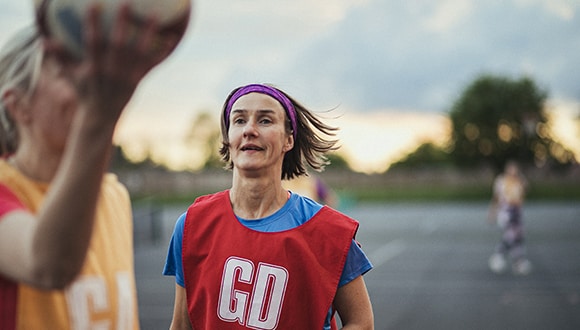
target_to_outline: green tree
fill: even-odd
[[[326,155],[326,156],[330,163],[327,167],[329,169],[347,169],[348,167],[348,163],[347,161],[340,152],[331,152],[327,154]]]
[[[471,167],[483,164],[491,165],[498,169],[502,167],[507,159],[516,159],[522,164],[542,166],[548,163],[553,164],[569,164],[573,159],[573,154],[550,137],[544,107],[548,95],[546,91],[538,87],[534,81],[526,77],[516,80],[500,76],[482,75],[466,87],[459,99],[455,101],[450,112],[450,116],[452,123],[452,147],[450,155],[452,160],[460,167]]]
[[[223,167],[223,163],[219,154],[219,149],[221,146],[221,136],[219,124],[219,121],[208,112],[200,112],[192,122],[189,130],[185,138],[188,146],[194,149],[203,161],[203,168],[214,167]]]
[[[403,168],[414,168],[423,167],[446,166],[451,163],[449,153],[444,149],[429,142],[422,144],[413,151],[405,156],[400,160],[390,165],[390,169]]]

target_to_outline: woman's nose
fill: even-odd
[[[245,126],[244,125],[243,132],[244,136],[255,135],[257,134],[257,130],[256,123],[255,123],[252,121],[248,121]]]

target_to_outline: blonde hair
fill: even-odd
[[[43,54],[41,40],[39,33],[35,26],[29,26],[22,29],[16,34],[4,45],[0,51],[0,156],[13,153],[16,149],[18,145],[18,133],[13,121],[8,112],[4,103],[4,96],[7,91],[13,89],[19,89],[26,97],[30,97],[34,91],[39,76],[43,58]]]

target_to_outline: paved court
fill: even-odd
[[[361,222],[358,238],[376,267],[365,276],[374,308],[376,329],[580,329],[580,203],[536,202],[527,204],[524,213],[529,256],[534,266],[533,273],[524,277],[511,274],[495,275],[487,267],[487,260],[499,237],[495,227],[486,224],[487,203],[421,203],[370,205],[358,205],[343,211]],[[171,317],[173,301],[173,279],[161,276],[167,243],[179,209],[165,209],[151,214],[150,210],[140,208],[135,211],[136,225],[136,265],[141,325],[144,330],[168,328]]]

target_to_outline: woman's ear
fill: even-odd
[[[287,152],[293,149],[294,145],[294,138],[293,134],[288,134],[285,146],[284,147],[284,152]]]
[[[10,117],[11,118],[16,121],[25,121],[29,120],[30,116],[30,112],[28,110],[27,101],[23,93],[17,89],[7,89],[2,95],[2,104],[4,105],[5,109]]]

